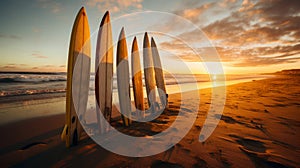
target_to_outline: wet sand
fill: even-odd
[[[300,76],[281,76],[273,78],[238,84],[227,87],[226,103],[224,111],[218,126],[211,136],[203,143],[198,141],[200,132],[206,117],[210,104],[211,89],[206,89],[184,93],[189,95],[190,99],[187,103],[181,105],[181,94],[175,94],[169,95],[169,106],[160,117],[150,122],[142,123],[134,123],[130,128],[123,128],[119,120],[111,124],[120,131],[134,136],[150,136],[158,133],[169,127],[177,117],[179,109],[183,110],[185,116],[195,111],[189,108],[199,100],[195,97],[199,93],[201,99],[196,120],[189,132],[177,145],[162,153],[147,157],[129,157],[117,155],[102,148],[87,136],[82,136],[83,140],[76,146],[67,149],[60,139],[60,134],[64,124],[64,114],[59,114],[23,120],[18,122],[5,124],[0,126],[0,131],[3,138],[0,143],[0,165],[4,167],[10,166],[23,167],[36,167],[40,166],[47,167],[116,167],[236,167],[296,167],[300,165],[300,114]],[[56,102],[59,107],[54,110],[65,110],[62,102]],[[48,108],[46,103],[40,108]]]

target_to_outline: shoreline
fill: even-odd
[[[19,106],[20,110],[24,105],[44,104],[63,101],[64,104],[65,102],[65,92],[63,93],[56,93],[40,94],[28,95],[12,96],[4,97],[0,98],[0,112],[7,108],[18,108]],[[5,114],[2,114],[2,120],[0,117],[0,126],[7,124],[24,120],[41,116],[40,112],[36,112],[38,113],[35,117],[34,114],[25,116],[18,116],[18,114],[10,114],[6,112],[6,114],[15,116],[17,120],[10,119],[8,119],[12,117],[8,116],[5,116]],[[258,78],[242,79],[230,81],[226,82],[226,86],[236,85],[237,84],[251,82],[254,80],[265,80],[276,77],[277,76],[273,76],[273,77]],[[191,90],[187,89],[183,89],[182,92],[186,92],[200,90],[211,89],[211,87],[213,87],[210,82],[204,82],[202,83],[193,84],[194,88],[196,84],[198,88],[199,89],[193,89]],[[53,115],[60,114],[64,114],[65,109],[64,105],[63,108],[58,112],[53,113]],[[168,94],[176,94],[180,92],[176,91],[178,92],[172,92],[173,88],[167,88],[168,92]],[[37,111],[39,110],[32,109],[32,111]],[[177,91],[179,87],[177,85],[176,89]],[[117,98],[114,93],[114,98],[117,99]],[[88,95],[93,97],[93,94]],[[183,88],[189,88],[184,86],[183,86]],[[52,114],[47,114],[48,116]],[[173,86],[168,86],[171,87]],[[131,90],[132,92],[132,87]],[[5,121],[7,122],[2,122]]]
[[[296,166],[300,164],[300,145],[298,141],[300,134],[296,131],[300,129],[298,111],[300,107],[299,94],[300,89],[299,84],[300,78],[291,76],[277,76],[279,77],[231,85],[227,87],[227,98],[223,114],[217,128],[206,142],[200,143],[198,140],[210,103],[210,93],[211,89],[200,89],[198,93],[201,97],[197,118],[192,128],[186,136],[177,144],[172,148],[165,152],[150,157],[136,158],[121,156],[108,151],[99,146],[89,138],[83,139],[77,146],[67,149],[64,144],[60,139],[60,134],[64,125],[64,113],[60,114],[28,119],[0,126],[0,132],[6,137],[1,141],[0,160],[1,165],[21,167],[24,166],[37,166],[42,163],[51,166],[76,166],[74,167],[87,166],[118,167],[123,166],[138,167],[142,165],[148,167],[170,166],[223,167],[239,167],[242,165],[248,165],[248,167],[266,167],[279,166],[283,167]],[[177,116],[179,108],[185,108],[188,116],[188,110],[195,102],[193,97],[195,93],[190,92],[191,101],[186,104],[180,104],[180,94],[171,94],[169,98],[170,103],[168,108],[163,115],[152,122],[148,122],[143,124],[134,123],[132,127],[128,129],[121,126],[121,121],[116,121],[112,125],[122,132],[135,135],[155,134],[163,129],[168,128]],[[44,106],[45,109],[50,106]]]
[[[30,94],[14,95],[0,96],[0,105],[3,103],[8,103],[15,102],[32,100],[47,99],[55,98],[64,97],[66,92],[55,92],[51,93],[40,93]],[[261,74],[263,75],[254,76],[254,75],[250,77],[249,76],[243,77],[237,79],[227,80],[226,83],[229,83],[228,86],[234,84],[236,84],[246,82],[253,80],[258,80],[271,78],[277,75],[269,75]],[[211,85],[211,81],[204,81],[198,82],[194,81],[196,82],[183,82],[179,84],[178,85],[182,85],[183,86],[187,84],[196,84],[197,82],[198,88],[199,89],[204,89],[212,87]],[[167,89],[169,87],[174,87],[174,85],[177,85],[176,82],[174,83],[176,84],[170,84],[166,85]],[[169,89],[172,95],[172,93],[179,93],[179,90],[175,91],[177,92],[171,92],[173,91]],[[116,88],[115,90],[114,88],[114,92],[117,92]],[[90,90],[90,92],[93,92],[95,90]],[[226,78],[232,78],[230,76]],[[225,81],[219,81],[222,83]],[[132,91],[132,87],[130,87],[131,89]]]

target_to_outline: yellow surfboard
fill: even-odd
[[[117,81],[118,89],[119,101],[120,109],[122,114],[122,118],[124,125],[125,126],[129,126],[131,123],[130,116],[131,118],[131,106],[130,89],[129,72],[128,57],[128,53],[126,40],[124,28],[123,27],[120,33],[117,49]]]
[[[134,100],[137,111],[139,111],[136,115],[137,118],[144,118],[144,109],[145,111],[144,102],[143,88],[142,77],[142,72],[140,62],[140,58],[138,46],[136,37],[135,36],[132,44],[131,61],[132,79],[133,88]]]
[[[87,15],[83,6],[78,13],[75,20],[72,31],[70,42],[68,60],[67,80],[66,97],[66,124],[62,133],[61,138],[66,141],[66,147],[69,147],[73,145],[76,145],[79,140],[82,131],[82,127],[79,120],[83,121],[84,116],[86,109],[88,97],[90,74],[90,33]]]
[[[153,37],[151,39],[151,46],[153,59],[154,69],[155,73],[156,85],[158,89],[158,93],[162,104],[166,109],[168,102],[168,94],[166,92],[164,77],[163,71],[160,58],[156,44]]]
[[[95,76],[95,92],[97,105],[96,107],[96,111],[98,124],[100,128],[100,133],[104,133],[108,131],[108,124],[110,123],[112,110],[112,91],[113,69],[113,48],[112,31],[109,12],[107,11],[103,17],[101,22],[99,28],[97,43],[96,49]],[[103,114],[104,118],[100,117],[100,112]],[[106,121],[102,120],[106,118]]]
[[[156,101],[156,94],[155,90],[156,88],[155,75],[153,61],[152,52],[150,46],[150,44],[147,32],[146,32],[144,36],[143,51],[143,55],[144,73],[145,83],[148,101],[148,106],[152,108],[148,109],[150,112],[155,113],[157,104]]]

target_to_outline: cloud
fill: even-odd
[[[53,65],[44,65],[43,67],[51,68],[52,67],[56,67]]]
[[[240,34],[245,31],[245,27],[249,26],[247,22],[245,21],[235,20],[231,20],[233,19],[229,17],[222,20],[218,21],[217,21],[207,26],[202,29],[211,40],[220,40],[218,39],[224,40],[228,38],[231,38]]]
[[[47,56],[41,55],[39,52],[36,52],[32,53],[32,56],[36,58],[39,58],[44,59],[49,57]]]
[[[9,70],[15,70],[19,68],[20,67],[26,67],[29,65],[25,64],[19,64],[9,63],[11,64],[7,64],[0,66],[0,70],[8,71]]]
[[[291,63],[300,60],[300,43],[295,45],[289,45],[283,46],[281,45],[269,47],[257,47],[241,49],[238,47],[203,47],[191,49],[190,47],[185,44],[181,43],[173,43],[165,42],[160,44],[161,49],[168,51],[172,53],[175,53],[176,57],[172,57],[175,59],[179,59],[183,60],[187,62],[195,62],[208,61],[213,62],[217,61],[228,62],[232,62],[234,66],[260,66],[276,64],[287,63]]]
[[[33,26],[32,30],[34,33],[38,33],[42,30],[40,28],[34,27]]]
[[[200,57],[198,57],[200,56],[192,52],[184,52],[173,56],[172,55],[173,59],[181,60],[187,62],[200,62],[202,61]]]
[[[224,0],[219,2],[219,6],[223,8],[228,8],[233,9],[232,6],[233,8],[233,4],[234,4],[238,1],[236,0]]]
[[[166,42],[160,43],[159,47],[161,50],[168,51],[169,55],[170,56],[174,59],[179,59],[188,62],[202,62],[200,61],[213,62],[220,61],[220,58],[215,48],[213,47],[207,47],[195,48],[191,46],[188,45],[188,44],[178,40],[174,40],[170,43],[171,42]]]
[[[50,64],[46,65],[43,65],[30,68],[33,70],[37,70],[43,72],[62,72],[66,71],[65,67],[64,67],[57,65]]]
[[[16,35],[8,34],[9,35],[5,34],[0,34],[0,38],[10,39],[19,40],[21,39],[21,37]]]
[[[41,8],[48,9],[53,13],[60,13],[58,12],[62,11],[63,7],[62,7],[61,3],[58,2],[54,0],[37,0],[38,3]]]
[[[253,1],[244,0],[238,8],[234,7],[238,2],[232,1],[232,4],[223,4],[226,8],[234,9],[229,16],[217,20],[202,27],[202,29],[211,41],[217,50],[223,62],[232,62],[234,66],[263,66],[276,64],[291,63],[299,61],[300,47],[300,1],[296,0],[287,1],[283,0],[275,0]],[[162,48],[169,49],[176,48],[179,57],[187,61],[196,61],[199,59],[194,56],[192,52],[186,52],[190,49],[174,40],[171,40],[160,44]],[[202,17],[203,12],[213,12],[216,5],[222,6],[223,3],[214,4],[208,3],[209,7],[205,9],[205,4],[190,11],[191,15],[187,15],[184,17],[191,19],[199,24],[199,17]],[[197,34],[198,30],[195,29],[184,32],[177,36],[180,39],[196,44],[202,41]],[[201,47],[199,44],[193,47],[204,56],[210,58],[211,54],[206,51],[210,48]],[[184,11],[188,11],[189,10],[184,10],[178,13],[184,16]]]
[[[249,0],[243,0],[242,4],[239,10],[239,12],[242,12],[250,9],[254,7],[255,4],[251,1]]]
[[[195,8],[190,8],[182,10],[175,11],[174,13],[183,17],[194,22],[195,22],[195,23],[200,21],[200,15],[209,9],[214,5],[216,4],[214,3],[207,3]]]
[[[300,59],[300,57],[296,58],[288,59],[282,59],[272,58],[274,59],[266,58],[258,58],[246,57],[242,62],[236,63],[235,62],[234,66],[239,67],[246,67],[253,66],[251,67],[261,66],[265,66],[277,64],[290,63],[294,63],[299,61]]]
[[[142,3],[143,0],[113,0],[109,1],[105,0],[89,0],[86,2],[87,6],[92,7],[96,7],[102,12],[104,12],[108,10],[112,12],[119,12],[128,9],[132,8],[137,9],[141,9],[143,8]]]
[[[255,47],[243,49],[241,49],[237,47],[230,48],[226,47],[216,47],[217,50],[223,62],[233,62],[234,67],[235,66],[263,66],[277,64],[288,63],[292,63],[300,60],[300,44],[295,44],[297,45],[290,45],[282,46],[282,45],[267,47]]]
[[[292,63],[300,60],[300,50],[298,45],[294,46],[278,47],[267,47],[253,48],[241,50],[237,48],[217,47],[216,48],[212,47],[205,47],[197,49],[197,53],[191,50],[184,50],[180,52],[173,57],[175,59],[180,59],[187,62],[199,62],[203,61],[208,62],[214,62],[218,61],[227,62],[232,62],[234,66],[240,67],[251,66],[263,66],[277,64],[288,63]],[[185,48],[179,45],[175,47],[179,50]],[[162,48],[166,49],[167,44],[164,44]],[[215,53],[215,49],[216,49],[220,57]]]
[[[260,1],[255,3],[245,0],[242,4],[242,10],[237,11],[233,12],[230,16],[219,21],[217,21],[203,28],[204,32],[207,34],[210,39],[215,40],[222,40],[222,45],[235,46],[244,46],[256,44],[277,43],[295,43],[299,42],[298,38],[300,33],[300,15],[294,15],[300,12],[300,5],[299,1],[293,1],[275,0],[271,2],[267,1]]]
[[[222,0],[224,1],[206,2],[206,3],[202,1],[187,1],[182,5],[180,9],[174,11],[173,13],[191,21],[195,24],[196,24],[202,27],[204,25],[218,18],[222,18],[232,11],[233,10],[237,8],[238,6],[237,0]]]
[[[22,71],[27,72],[32,71],[49,72],[65,72],[67,68],[57,65],[50,64],[38,66],[33,66],[29,64],[17,64],[11,63],[9,64],[0,65],[0,71]]]
[[[2,67],[4,69],[14,69],[18,66],[11,65],[7,65]]]
[[[295,14],[300,13],[300,5],[299,1],[293,1],[276,0],[272,1],[260,1],[254,4],[252,1],[244,1],[242,5],[243,10],[235,11],[228,17],[219,21],[217,21],[203,28],[203,29],[208,35],[214,39],[220,39],[229,38],[233,41],[236,41],[237,44],[241,44],[241,39],[247,42],[274,42],[279,41],[282,36],[287,35],[291,36],[292,39],[294,34],[298,35],[299,31],[300,21],[300,16],[296,16]]]
[[[168,42],[170,41],[161,43],[160,44],[161,49],[166,50],[182,51],[185,51],[191,49],[188,45],[183,43],[182,41],[178,40],[171,40],[173,41]]]
[[[224,0],[222,1],[210,2],[198,1],[183,1],[179,9],[175,9],[172,13],[175,15],[159,19],[162,21],[157,24],[151,25],[149,29],[156,29],[162,32],[173,32],[185,30],[191,30],[191,21],[194,27],[203,27],[217,19],[223,18],[229,14],[226,14],[238,7],[237,3],[238,4],[236,0]]]

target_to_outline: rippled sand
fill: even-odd
[[[211,89],[206,89],[198,91],[201,98],[196,121],[187,135],[178,143],[165,152],[153,156],[137,158],[121,156],[110,152],[97,145],[88,136],[84,135],[78,146],[66,149],[64,143],[59,139],[64,123],[64,115],[60,114],[23,120],[18,122],[1,125],[0,130],[2,137],[0,144],[0,165],[5,166],[43,166],[50,167],[55,166],[96,167],[194,167],[296,167],[300,165],[300,114],[300,76],[279,76],[274,78],[238,84],[227,87],[227,92],[225,108],[222,116],[216,116],[221,118],[218,126],[212,135],[203,143],[197,141],[210,105]],[[198,92],[187,92],[190,98],[187,103],[181,104],[181,94],[169,95],[169,106],[160,117],[150,122],[142,123],[134,123],[130,128],[123,128],[119,119],[111,124],[120,131],[127,134],[137,136],[149,136],[154,135],[166,129],[178,118],[187,116],[194,112],[191,108],[199,100],[195,97]],[[37,105],[39,109],[49,109],[47,103],[42,104],[29,104],[22,108],[23,112]],[[51,108],[59,113],[64,110],[64,103],[56,101],[57,108]],[[183,112],[183,116],[177,116],[179,109]],[[9,107],[7,112],[16,109]],[[53,101],[49,105],[54,106]]]

